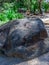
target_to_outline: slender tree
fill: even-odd
[[[30,14],[31,2],[31,0],[24,0],[24,7],[25,5],[27,9],[26,13],[27,11],[27,14]]]
[[[42,0],[38,0],[38,5],[40,14],[42,14],[42,8],[41,10],[42,4]]]

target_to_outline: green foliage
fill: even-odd
[[[10,21],[11,20],[15,18],[16,20],[16,14],[18,14],[13,11],[15,10],[7,9],[9,10],[4,10],[3,12],[7,17]]]
[[[23,4],[22,6],[20,5],[18,6],[23,8],[24,7],[25,7],[29,10],[34,13],[36,13],[37,10],[37,13],[40,13],[40,10],[43,11],[41,10],[43,7],[46,13],[49,8],[49,3],[45,2],[45,0],[41,0],[41,3],[39,3],[39,0],[23,0],[24,1],[22,2],[23,1],[21,0],[16,0],[19,1],[18,3],[20,3],[20,2],[21,1],[22,4],[23,2]]]
[[[45,11],[46,13],[49,8],[49,3],[47,2],[42,2],[42,7]]]
[[[20,13],[18,13],[18,11],[14,3],[4,3],[0,11],[0,25],[1,25],[8,22],[10,20],[19,19],[25,17]]]
[[[17,12],[17,5],[16,7],[15,2],[11,3],[4,3],[3,6],[4,10],[9,10],[9,9],[13,10]]]
[[[39,12],[39,5],[40,5],[38,1],[39,0],[31,0],[31,11],[33,11],[35,13],[37,9]],[[44,9],[45,11],[46,13],[49,8],[49,3],[47,2],[44,1],[46,0],[42,0],[41,3],[41,9]]]
[[[4,21],[8,20],[5,14],[4,13],[0,13],[0,21]]]
[[[18,6],[20,7],[21,6],[23,9],[23,7],[27,9],[28,10],[29,10],[34,13],[35,13],[38,8],[38,0],[23,0],[23,6],[20,5]],[[19,1],[21,1],[22,4],[22,0],[20,0],[16,0],[18,1],[19,4],[21,2]]]
[[[3,24],[9,21],[10,20],[19,19],[25,17],[20,13],[18,13],[18,9],[21,8],[23,8],[25,10],[29,10],[35,14],[39,12],[39,2],[38,1],[40,0],[13,0],[13,2],[9,3],[5,2],[7,3],[3,3],[3,4],[0,8],[0,24]],[[42,0],[41,9],[44,9],[45,11],[46,13],[49,8],[49,3],[45,2],[45,0]]]
[[[24,0],[15,0],[15,5],[16,3],[17,8],[23,8],[24,6]]]
[[[31,10],[34,14],[37,8],[38,10],[38,4],[37,0],[32,0],[31,3]]]

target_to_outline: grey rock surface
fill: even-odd
[[[42,20],[38,18],[26,18],[22,19],[14,20],[14,21],[9,23],[8,25],[8,23],[0,27],[0,48],[1,52],[8,56],[21,57],[19,58],[28,59],[26,60],[34,58],[41,55],[41,54],[45,53],[46,50],[47,52],[47,47],[44,42],[44,39],[47,38],[47,32],[45,28],[44,24]],[[2,45],[4,46],[1,46]]]
[[[38,58],[33,59],[28,61],[24,61],[18,58],[14,58],[10,57],[0,56],[0,65],[49,65],[49,53],[43,55]]]
[[[40,56],[40,57],[26,61],[21,60],[23,59],[18,58],[8,57],[0,55],[0,65],[49,65],[49,53],[47,53],[45,54]],[[44,41],[47,46],[49,46],[49,37],[47,38],[44,40]],[[49,36],[49,29],[49,25],[48,27],[46,26],[45,26],[47,30],[48,36]]]

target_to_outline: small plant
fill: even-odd
[[[35,15],[35,13],[38,8],[38,4],[37,0],[32,0],[31,3],[31,10]]]
[[[46,13],[49,8],[49,3],[47,2],[43,2],[42,5],[42,7],[45,11]]]
[[[10,20],[19,19],[25,17],[20,13],[18,13],[16,6],[15,7],[13,3],[9,4],[11,3],[4,3],[4,5],[3,5],[1,10],[0,13],[0,25],[1,25],[8,22]]]

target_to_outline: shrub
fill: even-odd
[[[46,13],[49,8],[49,3],[47,2],[43,2],[42,5],[42,7],[45,11]]]
[[[19,19],[24,17],[23,14],[19,13],[18,12],[16,6],[15,7],[14,3],[4,3],[1,9],[0,14],[0,24],[2,24],[6,23],[10,20]]]

